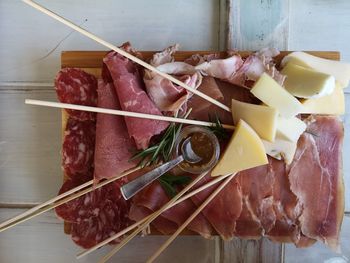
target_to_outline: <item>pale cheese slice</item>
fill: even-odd
[[[262,141],[256,133],[247,123],[242,120],[240,120],[236,126],[235,130],[227,147],[225,151],[222,155],[218,163],[212,171],[211,176],[225,175],[238,172],[244,170],[258,166],[263,165],[268,163],[268,161]]]
[[[288,118],[284,118],[279,116],[277,120],[277,136],[281,139],[287,140],[293,142],[297,142],[301,134],[306,130],[307,126],[303,121],[296,117]]]
[[[263,73],[255,84],[251,90],[251,93],[267,105],[271,107],[276,108],[279,112],[281,116],[288,118],[292,117],[303,111],[303,107],[301,103],[292,95],[282,87],[271,77],[267,74]]]
[[[304,105],[304,109],[303,109],[302,113],[311,114],[320,114],[339,115],[343,115],[345,112],[345,100],[343,88],[337,83],[335,88],[332,94],[323,97],[310,99],[305,100],[302,104]]]
[[[283,159],[286,164],[290,164],[293,160],[297,147],[297,142],[293,142],[276,137],[274,142],[269,142],[265,140],[263,140],[263,144],[267,155],[279,160]]]
[[[266,106],[262,105],[258,105],[247,103],[232,99],[232,114],[235,125],[241,119],[248,123],[261,138],[269,141],[273,141],[275,137],[276,132],[278,111],[276,109]]]
[[[341,86],[346,87],[348,86],[350,78],[350,64],[332,60],[321,58],[308,54],[304,52],[293,52],[282,59],[281,65],[284,66],[287,62],[291,62],[298,65],[311,68],[317,71],[322,72],[326,74],[334,76],[337,81]]]
[[[282,69],[281,74],[286,75],[286,79],[284,83],[284,86],[287,91],[293,95],[300,98],[316,98],[331,94],[334,90],[335,86],[335,79],[333,76],[320,72],[318,72],[312,69],[303,67],[290,62]]]

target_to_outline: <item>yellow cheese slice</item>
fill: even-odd
[[[332,94],[323,97],[311,99],[308,99],[303,102],[304,108],[305,109],[301,112],[303,113],[314,114],[322,114],[339,115],[343,115],[345,112],[345,100],[343,88],[337,83],[335,88]]]
[[[262,141],[256,133],[247,123],[242,120],[240,120],[236,126],[235,130],[229,143],[225,151],[222,155],[218,163],[212,171],[211,176],[225,175],[237,172],[258,166],[263,165],[268,163],[268,161]]]
[[[302,104],[292,95],[282,87],[271,77],[267,74],[263,73],[251,90],[251,92],[255,97],[259,98],[262,102],[271,107],[276,108],[279,112],[281,116],[288,118],[292,117],[296,115],[301,112],[302,112],[303,108]]]
[[[297,142],[293,142],[279,138],[277,135],[274,142],[270,142],[263,140],[263,144],[267,155],[279,160],[284,159],[285,164],[290,164],[293,160],[297,147]]]
[[[288,62],[281,72],[282,74],[286,75],[286,79],[284,83],[284,86],[287,91],[293,95],[300,98],[315,98],[320,97],[331,94],[335,87],[335,79],[333,76],[320,72],[318,72],[312,69],[304,67]]]
[[[303,121],[296,117],[288,118],[284,118],[279,116],[277,120],[277,136],[281,139],[287,140],[293,142],[297,142],[301,134],[305,131],[307,126]]]
[[[346,87],[348,86],[350,78],[350,64],[337,61],[320,58],[303,52],[293,52],[286,56],[282,61],[281,65],[284,66],[287,62],[291,62],[298,65],[311,68],[317,71],[322,72],[326,74],[334,76],[337,81],[341,86]]]
[[[241,119],[248,123],[261,138],[269,141],[273,141],[275,137],[276,131],[278,111],[276,109],[266,106],[262,105],[258,105],[242,102],[232,99],[232,117],[236,125],[239,121]]]

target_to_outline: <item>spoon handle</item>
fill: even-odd
[[[130,199],[132,197],[148,185],[165,173],[183,161],[184,159],[182,155],[180,155],[175,159],[168,162],[141,176],[122,186],[120,189],[123,196],[126,200]]]

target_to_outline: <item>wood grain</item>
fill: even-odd
[[[64,51],[61,55],[61,67],[63,68],[67,67],[88,68],[101,68],[102,64],[102,58],[106,55],[107,51]],[[198,54],[205,55],[215,53],[219,54],[221,58],[227,57],[227,52],[209,51],[180,51],[175,54],[175,60],[182,61],[194,54]],[[307,51],[308,53],[324,58],[335,60],[340,60],[340,53],[336,51]],[[153,54],[158,51],[143,51],[142,54],[145,60],[150,59]],[[280,55],[275,58],[276,62],[279,63],[283,57],[290,53],[292,51],[282,51]],[[239,51],[238,53],[243,57],[247,57],[252,51]]]
[[[8,231],[1,233],[0,244],[0,262],[9,263],[26,262],[45,263],[50,262],[54,263],[69,262],[95,262],[111,248],[108,246],[102,248],[80,261],[75,260],[75,256],[80,250],[71,240],[70,236],[65,235],[62,230],[62,222],[58,220],[56,216],[53,212],[49,212]],[[181,262],[185,263],[200,262],[215,262],[216,251],[221,251],[217,247],[217,241],[204,239],[198,236],[183,236],[176,240],[171,248],[170,248],[160,257],[159,262]],[[142,262],[167,239],[163,236],[149,236],[145,237],[137,237],[114,257],[111,262],[118,260],[118,262],[129,263]],[[0,222],[22,212],[22,209],[0,209]]]

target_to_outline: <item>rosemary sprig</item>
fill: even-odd
[[[158,179],[159,182],[164,190],[170,198],[174,197],[177,193],[177,186],[185,185],[189,183],[191,181],[191,177],[187,176],[177,176],[166,173]]]
[[[222,123],[218,115],[216,113],[214,118],[210,114],[209,116],[209,120],[215,124],[209,128],[217,137],[220,141],[222,141],[226,140],[230,138],[230,134],[224,127],[223,129]]]
[[[181,131],[183,125],[179,124],[171,123],[167,129],[158,143],[136,153],[130,160],[131,161],[136,160],[140,160],[139,166],[143,167],[159,163],[161,161],[165,162],[169,160],[171,156],[175,143],[176,139]],[[189,115],[192,109],[188,109],[190,110],[184,115],[185,120]]]

